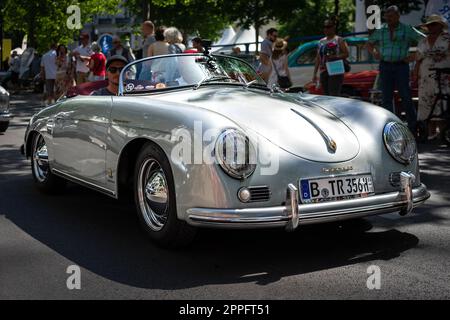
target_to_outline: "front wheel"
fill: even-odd
[[[155,145],[150,143],[144,146],[137,160],[134,178],[134,186],[135,200],[138,216],[142,226],[149,236],[161,246],[171,248],[184,247],[192,242],[196,233],[196,229],[185,222],[178,219],[177,215],[174,182],[169,162],[164,153]]]
[[[48,151],[46,143],[42,135],[38,134],[33,137],[31,160],[32,174],[37,187],[41,192],[50,194],[57,193],[61,192],[64,188],[67,182],[61,178],[56,176],[51,172],[49,164],[48,155]]]

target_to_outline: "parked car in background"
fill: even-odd
[[[293,88],[304,88],[307,83],[311,81],[313,74],[315,61],[317,53],[318,39],[301,45],[289,54],[288,60],[288,64],[293,84]],[[378,62],[374,60],[365,47],[368,40],[368,37],[348,37],[344,39],[348,44],[350,56],[349,56],[348,60],[351,66],[351,73],[356,73],[364,71],[378,70]]]
[[[0,133],[2,133],[6,131],[9,126],[10,121],[12,117],[12,116],[9,110],[10,102],[10,96],[8,91],[1,86],[0,87]]]

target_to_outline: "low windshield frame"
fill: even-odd
[[[182,85],[173,87],[157,88],[151,90],[147,90],[140,92],[125,92],[124,83],[124,76],[127,71],[134,65],[141,64],[147,61],[166,58],[181,57],[187,57],[189,56],[210,58],[214,60],[216,58],[220,58],[231,59],[236,60],[245,65],[253,71],[255,75],[255,78],[261,81],[260,85],[262,88],[262,83],[266,83],[251,65],[247,62],[239,58],[227,55],[219,54],[212,54],[208,56],[202,53],[181,53],[179,54],[172,54],[149,57],[137,60],[130,63],[126,65],[120,74],[119,83],[119,89],[118,96],[123,96],[136,94],[143,93],[147,94],[155,92],[156,93],[160,93],[169,90],[195,87],[196,84]],[[237,82],[233,84],[245,85],[247,83],[236,80]],[[230,78],[231,81],[236,79]],[[226,84],[231,84],[231,82]]]

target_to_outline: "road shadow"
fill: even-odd
[[[212,284],[226,284],[255,282],[262,285],[277,281],[285,277],[382,259],[387,261],[418,245],[419,240],[416,236],[393,229],[377,232],[373,231],[371,223],[366,220],[356,220],[341,224],[331,224],[301,227],[297,232],[287,233],[282,230],[201,230],[194,244],[186,249],[175,251],[164,250],[154,245],[140,229],[133,208],[73,184],[60,196],[44,196],[35,190],[30,175],[0,184],[0,213],[29,235],[76,264],[110,280],[135,287],[167,290],[189,288]]]

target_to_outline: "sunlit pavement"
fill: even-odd
[[[280,230],[238,231],[202,230],[194,244],[188,249],[180,251],[167,251],[154,246],[139,228],[133,209],[95,192],[71,184],[63,195],[53,196],[42,195],[34,188],[29,164],[18,152],[27,123],[33,113],[39,109],[40,97],[29,93],[12,96],[12,108],[15,118],[7,132],[0,136],[0,299],[260,299],[450,299],[450,148],[420,145],[421,177],[432,193],[432,198],[410,216],[402,217],[392,214],[338,224],[302,227],[296,233],[286,233]],[[81,290],[69,290],[65,284],[69,275],[65,271],[70,264],[81,267]],[[381,289],[369,290],[366,284],[369,275],[367,270],[373,264],[381,269]]]

